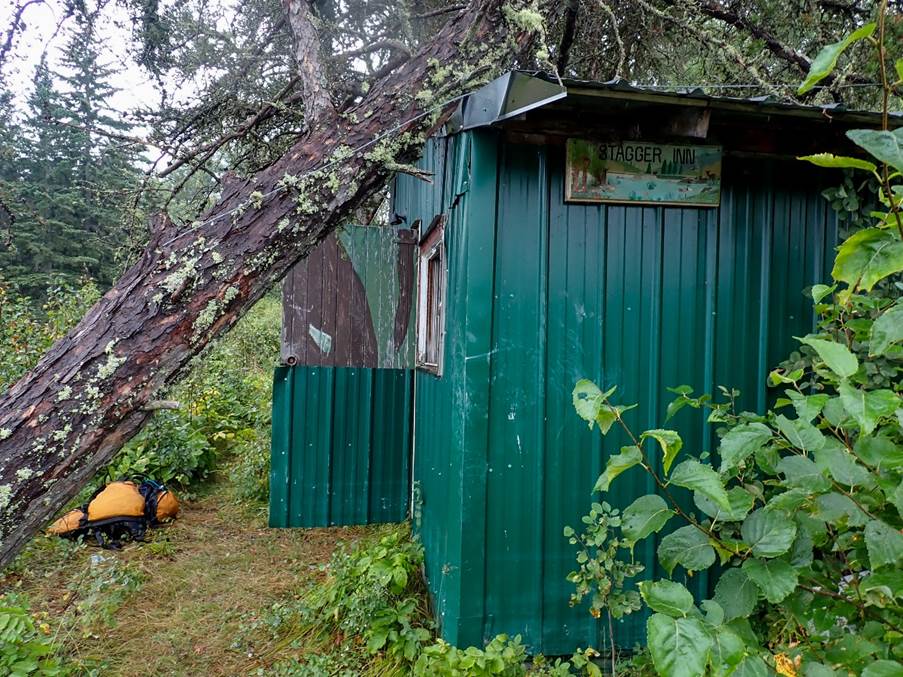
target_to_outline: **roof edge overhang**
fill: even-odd
[[[487,126],[521,115],[531,110],[546,106],[567,96],[567,88],[562,85],[518,71],[510,71],[480,88],[463,99],[447,124],[447,131],[451,133]]]
[[[621,79],[604,82],[574,80],[556,81],[548,77],[517,71],[510,71],[473,92],[461,102],[445,128],[448,133],[489,126],[520,116],[529,111],[545,107],[566,98],[575,105],[606,99],[625,103],[673,105],[699,109],[704,108],[730,113],[783,116],[816,119],[826,122],[836,119],[849,124],[881,124],[881,116],[879,112],[851,110],[837,104],[808,106],[767,97],[746,98],[708,95],[700,89],[672,90],[635,86]],[[903,113],[896,112],[891,114],[891,127],[903,127]]]

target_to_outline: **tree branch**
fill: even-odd
[[[404,55],[409,59],[411,55],[410,49],[399,40],[391,39],[384,39],[362,47],[346,51],[335,55],[335,60],[345,60],[365,55],[380,50],[389,50]]]
[[[22,18],[27,8],[33,5],[44,4],[46,0],[27,0],[25,3],[20,1],[14,12],[3,43],[0,47],[0,69],[4,65],[9,52],[12,48],[16,33],[20,31],[24,25],[22,22]]]
[[[414,20],[421,20],[459,11],[466,9],[467,5],[465,4],[456,4],[418,14],[413,14],[410,18]]]
[[[558,56],[556,67],[559,73],[563,75],[568,65],[570,58],[570,53],[574,42],[576,31],[576,23],[579,10],[579,0],[567,0],[565,9],[564,26],[561,39],[559,45]]]
[[[158,177],[162,179],[199,156],[203,155],[200,165],[204,163],[218,150],[229,142],[242,137],[262,122],[272,117],[278,110],[277,105],[294,87],[300,78],[295,77],[277,94],[274,101],[265,103],[255,114],[249,117],[235,129],[208,143],[180,156],[158,173]]]
[[[626,54],[624,44],[620,34],[617,17],[611,7],[603,0],[596,0],[597,3],[608,17],[611,24],[618,50],[618,61],[614,73],[614,78],[618,78],[622,76],[622,72],[626,61]]]
[[[811,64],[810,59],[795,49],[783,43],[771,32],[742,14],[727,8],[723,4],[709,0],[700,0],[689,4],[690,7],[695,7],[704,15],[744,31],[751,36],[762,41],[767,49],[776,57],[792,65],[803,75],[808,74]],[[853,73],[844,79],[856,83],[870,83],[870,79]],[[832,73],[822,80],[828,87],[837,81],[837,76]],[[676,0],[666,0],[667,4],[672,7],[676,5]],[[813,90],[810,96],[817,90]]]
[[[670,22],[691,32],[700,40],[714,46],[716,54],[721,58],[727,60],[728,56],[753,78],[761,86],[777,98],[785,98],[783,94],[763,78],[754,64],[745,57],[735,46],[723,39],[710,33],[688,21],[683,20],[659,9],[645,0],[634,0],[639,5],[662,20]],[[674,6],[674,0],[668,0],[669,5]]]

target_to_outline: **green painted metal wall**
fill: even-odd
[[[410,489],[411,409],[413,378],[411,370],[329,367],[285,366],[276,368],[274,375],[269,525],[273,527],[313,527],[402,521],[407,517]]]
[[[570,393],[576,379],[589,377],[606,386],[618,384],[623,401],[641,405],[627,419],[639,429],[661,425],[668,400],[666,387],[687,384],[709,393],[720,383],[742,389],[741,407],[760,410],[767,403],[764,374],[794,347],[792,336],[808,332],[814,320],[803,288],[827,278],[837,228],[819,188],[796,166],[726,157],[720,209],[563,204],[561,147],[513,145],[486,131],[430,141],[422,164],[441,177],[432,187],[399,178],[395,193],[396,211],[428,224],[434,215],[447,210],[446,248],[449,261],[444,375],[440,379],[419,371],[416,375],[414,469],[416,526],[425,544],[427,578],[445,639],[459,645],[480,644],[498,633],[521,634],[530,649],[552,655],[568,653],[578,646],[605,646],[607,632],[582,608],[569,608],[566,575],[573,567],[573,550],[562,536],[563,525],[577,525],[589,505],[591,487],[607,455],[627,442],[614,434],[603,443],[573,413]],[[669,423],[680,430],[690,451],[712,450],[713,434],[698,412],[685,410]],[[654,488],[639,470],[620,477],[612,501],[622,506]],[[644,618],[639,613],[615,627],[617,644],[629,647],[644,638]],[[652,542],[636,554],[647,564],[647,575],[658,575]],[[710,583],[698,575],[689,583],[700,592]]]

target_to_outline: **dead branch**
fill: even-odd
[[[22,19],[26,10],[31,6],[40,4],[44,4],[46,0],[27,0],[23,2],[19,0],[19,4],[14,11],[2,45],[0,45],[0,69],[4,65],[7,57],[12,48],[17,33],[21,31],[24,27]]]
[[[203,155],[199,163],[202,164],[211,158],[217,151],[228,143],[243,137],[254,128],[263,122],[273,117],[279,110],[277,104],[289,94],[300,79],[296,76],[283,88],[271,102],[267,102],[254,114],[249,117],[236,128],[220,137],[184,154],[158,173],[158,177],[162,178],[167,176],[186,164]]]
[[[411,51],[405,44],[398,40],[392,39],[384,39],[364,46],[337,54],[334,58],[337,60],[346,60],[361,56],[382,50],[386,50],[401,54],[410,59]]]

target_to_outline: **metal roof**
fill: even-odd
[[[451,132],[491,125],[552,104],[565,99],[571,102],[588,104],[591,99],[603,99],[699,107],[744,113],[832,119],[836,118],[849,123],[880,124],[881,114],[873,111],[851,110],[841,103],[804,105],[777,99],[771,96],[742,97],[711,95],[700,88],[684,89],[664,89],[659,87],[635,85],[621,78],[605,82],[573,79],[558,80],[546,74],[511,71],[482,87],[463,100],[448,126]],[[894,111],[891,115],[892,127],[903,125],[903,113]]]

